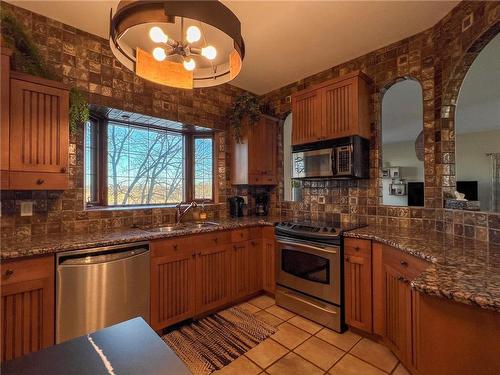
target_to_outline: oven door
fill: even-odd
[[[278,248],[276,261],[277,275],[277,283],[281,285],[340,306],[340,248],[336,246],[315,244],[298,242],[288,239],[277,239]]]
[[[333,148],[327,148],[325,149],[296,152],[292,152],[292,178],[328,177],[333,176],[333,169],[332,158]]]

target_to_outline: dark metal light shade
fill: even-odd
[[[239,74],[245,52],[245,47],[241,32],[241,24],[237,17],[228,8],[218,1],[168,1],[140,0],[130,1],[122,0],[118,5],[115,15],[111,15],[110,26],[110,46],[116,58],[128,68],[140,76],[154,82],[171,86],[186,88],[214,86],[231,81]],[[137,46],[130,46],[123,42],[123,37],[127,31],[137,26],[150,23],[174,23],[176,17],[187,18],[215,28],[232,40],[233,51],[229,53],[227,60],[209,68],[201,68],[191,72],[184,72],[180,70],[182,64],[170,61],[159,62],[153,59],[150,53],[142,50]]]

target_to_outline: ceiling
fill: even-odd
[[[389,44],[422,31],[434,25],[456,5],[458,1],[227,1],[223,1],[240,19],[246,47],[246,54],[242,71],[232,84],[260,95],[281,87]],[[50,1],[6,0],[11,3],[57,20],[93,34],[108,38],[110,8],[115,7],[118,1],[105,0],[101,1]]]

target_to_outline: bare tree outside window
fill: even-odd
[[[134,205],[175,203],[183,201],[185,175],[184,166],[184,135],[150,128],[142,128],[116,123],[108,122],[108,205]]]
[[[212,185],[213,167],[213,142],[212,138],[195,138],[194,143],[194,198],[202,200],[203,199],[212,200],[213,189]]]

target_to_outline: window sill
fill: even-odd
[[[128,211],[133,210],[138,210],[161,209],[175,209],[177,204],[166,204],[164,205],[148,205],[126,206],[97,206],[85,207],[83,211],[120,211],[124,210]],[[219,205],[219,203],[210,202],[203,205],[206,207],[211,207]],[[189,206],[189,203],[182,203],[181,207],[185,207]],[[201,206],[201,203],[198,205]]]

